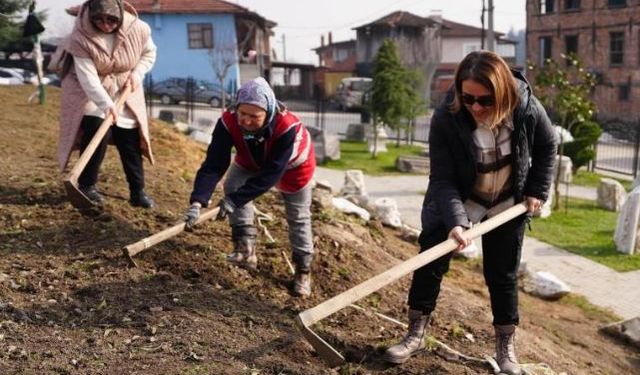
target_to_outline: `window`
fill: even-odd
[[[340,62],[346,60],[349,56],[349,50],[345,49],[334,49],[333,52],[333,58],[334,62]]]
[[[213,28],[212,24],[208,23],[190,23],[188,26],[189,49],[209,49],[213,48]]]
[[[539,65],[544,65],[546,60],[552,58],[552,40],[550,36],[545,36],[547,37],[540,37],[539,40]]]
[[[568,56],[572,55],[572,54],[576,56],[578,55],[578,35],[566,35],[565,38],[565,54]],[[570,61],[568,59],[567,62],[567,66],[570,65]]]
[[[554,0],[541,0],[540,3],[540,14],[544,14],[553,13],[554,11]]]
[[[564,8],[566,11],[579,10],[580,6],[580,0],[565,0],[565,6]]]
[[[624,32],[610,32],[610,65],[614,66],[618,66],[623,65],[624,61]]]
[[[629,101],[630,99],[630,85],[628,84],[623,84],[618,87],[618,97],[619,101]]]
[[[626,0],[608,0],[608,6],[611,7],[622,7],[626,6]]]

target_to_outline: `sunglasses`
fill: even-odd
[[[112,16],[97,16],[91,18],[92,22],[96,24],[105,24],[114,25],[119,23],[119,18]]]
[[[461,96],[461,100],[463,104],[471,106],[476,103],[483,107],[489,107],[495,105],[495,98],[491,95],[477,96],[477,97],[469,94],[463,93]]]

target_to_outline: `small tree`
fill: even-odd
[[[398,129],[401,125],[401,120],[405,114],[408,99],[407,96],[410,89],[407,78],[407,74],[397,54],[393,41],[389,39],[385,39],[377,54],[374,62],[372,91],[370,105],[374,138],[374,147],[372,151],[372,158],[377,157],[377,151],[376,146],[377,140],[378,126],[384,124],[394,130]]]
[[[236,47],[231,44],[225,44],[209,49],[208,52],[210,62],[221,89],[221,108],[226,108],[226,96],[225,81],[229,71],[238,61],[238,53]]]
[[[592,124],[591,120],[596,110],[596,106],[589,98],[592,89],[595,85],[595,80],[593,75],[584,69],[578,59],[574,55],[562,56],[569,64],[560,64],[549,58],[542,67],[538,68],[535,81],[537,95],[559,125],[574,134],[578,129],[588,127]],[[560,169],[558,165],[555,180],[555,198],[554,209],[559,208],[559,185]],[[560,143],[558,151],[559,159],[564,153],[564,140],[560,138]],[[593,144],[581,144],[585,148],[589,148]],[[529,69],[537,69],[530,64]],[[574,151],[578,153],[579,149]]]

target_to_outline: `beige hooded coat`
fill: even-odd
[[[71,55],[81,58],[92,58],[103,86],[113,99],[116,95],[116,86],[122,88],[130,74],[138,62],[150,35],[150,27],[138,18],[137,13],[131,5],[125,2],[124,7],[125,11],[122,25],[116,32],[113,51],[108,51],[106,46],[98,36],[98,31],[91,25],[87,3],[83,4],[80,8],[73,8],[68,11],[77,14],[73,31],[61,44]],[[64,169],[68,163],[71,152],[78,148],[82,133],[80,126],[88,99],[75,74],[75,69],[71,69],[69,73],[62,79],[62,95],[60,119],[60,129],[58,149],[58,160],[60,168]],[[130,109],[138,123],[141,136],[141,151],[153,165],[154,161],[151,149],[143,87],[140,85],[127,99],[125,105]]]

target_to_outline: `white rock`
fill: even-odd
[[[319,180],[315,180],[315,186],[313,186],[317,189],[321,189],[326,190],[330,193],[332,194],[334,190],[332,185],[328,180],[324,180],[320,179]]]
[[[190,137],[198,142],[203,143],[208,145],[211,142],[212,134],[211,132],[206,132],[199,130],[194,130],[189,134],[189,138]]]
[[[638,239],[639,232],[638,227],[640,223],[640,187],[636,187],[628,196],[621,208],[614,234],[614,240],[617,250],[626,254],[633,254],[640,251],[640,242]]]
[[[571,291],[568,285],[566,284],[554,275],[549,272],[543,271],[539,271],[532,274],[528,274],[524,279],[523,286],[525,292],[547,299],[557,299],[567,294]]]
[[[610,211],[619,212],[627,196],[625,189],[620,182],[610,178],[601,178],[597,191],[597,200],[598,206]]]
[[[560,164],[560,171],[559,182],[570,183],[572,179],[572,163],[571,159],[567,156],[563,155]],[[557,175],[558,161],[561,155],[557,155],[555,161],[553,175],[554,182]]]
[[[189,125],[183,122],[178,121],[173,124],[174,127],[179,131],[186,134],[189,130]]]
[[[625,341],[626,341],[638,348],[640,348],[640,317],[636,317],[629,320],[618,322],[602,327],[602,331],[603,331]]]
[[[347,213],[356,214],[364,220],[369,222],[370,217],[370,213],[366,210],[343,198],[337,197],[332,198],[332,203],[334,207],[342,212]]]
[[[394,228],[398,228],[402,226],[401,214],[400,213],[396,202],[394,199],[386,197],[375,199],[374,203],[375,211],[381,222],[385,225],[390,226]]]
[[[364,180],[364,173],[360,170],[347,170],[345,173],[344,183],[340,194],[346,196],[353,195],[357,196],[362,195],[366,196],[367,192]]]

